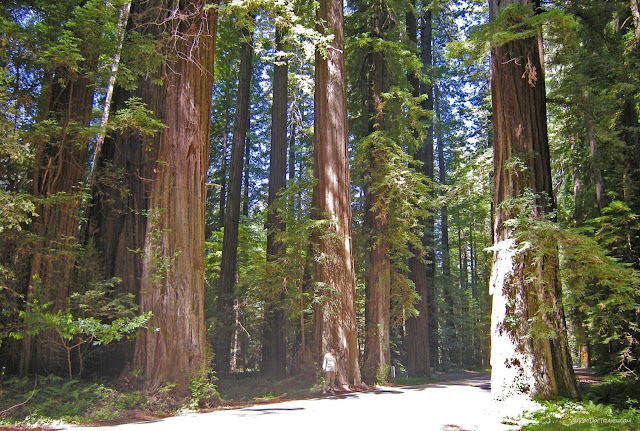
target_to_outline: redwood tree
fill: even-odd
[[[314,233],[313,240],[315,247],[313,278],[320,296],[314,308],[313,334],[315,351],[319,360],[322,352],[334,347],[338,355],[337,381],[341,384],[360,385],[361,379],[358,358],[357,335],[355,308],[355,278],[352,239],[352,219],[349,170],[346,89],[344,57],[343,7],[342,0],[320,0],[318,14],[320,33],[334,36],[328,42],[326,51],[317,50],[316,54],[314,142],[314,177],[316,181],[314,193],[314,206],[317,218],[323,222],[323,226]]]
[[[274,65],[270,163],[268,203],[270,208],[267,217],[268,234],[267,239],[267,259],[277,259],[281,249],[276,239],[277,232],[284,230],[285,226],[283,218],[277,211],[274,205],[280,191],[286,187],[287,133],[287,110],[288,68],[286,60],[277,59],[278,63]],[[284,297],[283,288],[287,280],[276,280],[275,292],[268,292],[265,304],[262,347],[262,371],[269,374],[282,375],[286,372],[286,345],[284,336],[285,324],[285,319],[283,307]],[[283,29],[279,24],[276,28],[276,49],[282,53],[283,48],[282,37]]]
[[[437,328],[431,328],[429,323],[433,320],[435,299],[435,279],[435,255],[433,249],[433,235],[434,221],[432,216],[425,220],[421,220],[420,226],[425,225],[423,240],[424,251],[412,246],[412,256],[409,260],[410,279],[414,284],[418,297],[415,307],[418,312],[416,316],[408,318],[406,322],[406,336],[407,368],[409,375],[414,376],[430,375],[432,360],[435,356],[437,349],[431,350],[433,343],[437,337]],[[409,75],[409,81],[412,85],[414,97],[419,97],[422,93],[428,97],[421,103],[426,112],[433,112],[433,85],[431,81],[432,57],[432,13],[424,0],[420,20],[421,25],[420,40],[420,56],[423,68],[430,80],[421,84],[415,74]],[[425,134],[422,144],[414,157],[422,162],[422,173],[428,178],[433,179],[434,172],[433,153],[433,127],[431,121],[426,126]],[[407,11],[407,24],[408,36],[417,44],[417,22],[415,14]],[[426,122],[428,118],[422,118]]]
[[[210,113],[217,16],[216,9],[206,9],[204,0],[190,0],[179,4],[158,0],[144,3],[152,21],[164,27],[170,37],[165,43],[167,57],[162,70],[163,87],[155,87],[162,95],[162,105],[156,115],[167,127],[159,136],[150,187],[149,206],[142,271],[141,310],[153,312],[149,331],[138,338],[134,365],[142,367],[149,385],[156,388],[167,382],[176,382],[181,393],[185,391],[190,377],[207,367],[204,315],[204,240],[206,185],[206,174],[208,166]]]
[[[516,394],[547,397],[556,396],[576,397],[578,392],[567,342],[567,336],[558,271],[558,249],[552,246],[541,256],[536,256],[535,250],[523,250],[516,241],[517,229],[508,221],[516,217],[543,220],[554,208],[546,118],[546,102],[541,35],[538,31],[536,36],[518,37],[500,45],[493,46],[491,52],[491,80],[494,145],[494,189],[496,208],[494,227],[494,249],[490,288],[493,299],[491,334],[492,390],[494,397],[501,398]],[[490,5],[491,20],[496,21],[506,7],[516,4],[531,7],[529,14],[538,10],[539,2],[528,0],[491,0]],[[518,205],[530,190],[534,201],[518,214]],[[527,18],[516,18],[518,14],[510,14],[508,25],[523,25]]]
[[[245,142],[248,126],[249,107],[252,72],[253,45],[252,41],[253,35],[246,22],[241,31],[243,40],[240,64],[239,80],[236,104],[232,142],[230,167],[224,218],[224,230],[220,280],[218,289],[217,314],[219,324],[214,345],[216,371],[221,374],[229,373],[230,363],[230,352],[234,321],[233,309],[234,305],[234,289],[236,277],[238,250],[238,242],[243,169],[244,163]]]
[[[390,366],[390,309],[391,271],[388,206],[385,200],[387,192],[378,175],[385,170],[387,152],[380,150],[378,145],[373,144],[367,152],[364,184],[365,192],[365,210],[364,219],[368,237],[366,277],[364,369],[363,376],[365,381],[373,383],[380,378],[384,379],[385,367]],[[370,51],[366,58],[369,75],[368,83],[370,95],[368,100],[369,136],[374,140],[373,133],[384,132],[384,109],[383,92],[385,88],[384,76],[386,64],[384,55],[381,49],[385,24],[385,2],[377,2],[371,5],[371,21],[370,36],[372,40]]]
[[[88,157],[87,144],[91,132],[88,128],[90,121],[95,82],[92,78],[98,63],[98,54],[95,49],[101,42],[101,22],[81,5],[77,6],[73,3],[62,3],[56,8],[34,9],[43,16],[42,27],[50,29],[46,37],[51,38],[40,49],[46,52],[42,74],[40,103],[35,131],[45,131],[40,135],[36,132],[34,138],[35,155],[33,165],[32,187],[38,214],[31,227],[36,242],[31,253],[29,291],[32,295],[40,290],[46,302],[52,302],[54,312],[64,308],[74,279],[82,198],[81,189]],[[41,333],[35,351],[32,336],[25,333],[20,369],[22,374],[30,371],[32,357],[37,357],[39,371],[54,372],[57,368],[57,353],[43,340],[49,335]],[[67,43],[69,52],[54,60],[48,50],[58,50],[55,45]],[[104,11],[104,20],[108,20],[108,13]],[[55,21],[63,16],[64,22]]]

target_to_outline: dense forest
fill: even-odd
[[[0,7],[0,358],[3,376],[57,375],[70,379],[134,376],[152,391],[168,385],[184,394],[194,379],[253,372],[275,378],[318,375],[322,355],[332,347],[338,352],[338,382],[353,389],[384,382],[393,376],[425,377],[446,370],[492,370],[492,390],[497,398],[518,392],[541,397],[579,397],[573,366],[595,368],[600,374],[640,372],[640,8],[637,0],[318,0],[236,0],[7,0]]]

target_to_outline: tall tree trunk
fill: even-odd
[[[37,203],[36,211],[38,215],[33,221],[31,229],[38,241],[34,247],[30,263],[29,292],[33,294],[38,291],[44,294],[44,301],[53,303],[53,312],[65,308],[70,289],[73,283],[78,241],[78,230],[80,219],[81,190],[88,158],[87,146],[90,136],[88,128],[94,92],[93,83],[88,76],[98,59],[85,52],[87,58],[81,64],[78,72],[59,67],[44,80],[42,93],[47,96],[42,105],[42,113],[39,120],[55,122],[58,127],[53,135],[44,137],[36,147],[33,176],[33,195]],[[64,352],[53,350],[44,338],[57,335],[42,333],[35,344],[31,335],[25,333],[20,368],[21,374],[29,373],[34,367],[39,372],[53,373],[62,370],[57,363]],[[37,357],[37,363],[32,368],[31,360]]]
[[[84,239],[88,244],[93,242],[100,258],[102,276],[106,278],[116,277],[122,281],[116,288],[118,292],[135,295],[138,300],[141,292],[143,251],[146,236],[148,204],[153,172],[158,155],[157,139],[149,136],[143,137],[137,133],[126,130],[106,136],[100,148],[96,144],[91,179],[91,199],[88,206],[86,235]],[[132,98],[139,98],[151,112],[161,113],[164,101],[162,93],[152,79],[161,79],[161,70],[153,70],[151,79],[139,78],[135,90],[126,90],[114,85],[112,104],[105,104],[105,108],[115,111],[126,106],[125,102]],[[97,366],[103,371],[116,373],[121,371],[125,364],[131,364],[134,358],[135,340],[122,340],[116,347],[100,354]],[[137,2],[129,2],[130,12],[128,18],[125,4],[120,13],[120,20],[128,22],[124,33],[141,24],[145,6]],[[154,24],[146,28],[143,23],[139,29],[150,37],[159,38],[160,31]],[[114,173],[121,172],[114,181]]]
[[[341,0],[320,0],[318,14],[320,33],[334,35],[324,56],[319,50],[316,54],[316,79],[314,133],[314,175],[316,182],[314,193],[314,206],[317,218],[326,221],[321,231],[316,231],[313,238],[315,255],[313,273],[314,282],[318,285],[321,298],[314,308],[314,348],[319,360],[322,352],[334,347],[338,355],[337,381],[341,384],[361,385],[361,379],[358,357],[357,334],[355,307],[355,278],[352,239],[352,222],[348,144],[346,89],[344,57],[343,6]]]
[[[243,177],[243,188],[242,211],[242,215],[247,219],[249,215],[250,197],[250,168],[251,146],[251,139],[248,137],[246,137],[245,142],[244,170]],[[250,128],[250,122],[247,127],[248,131]]]
[[[274,206],[278,193],[286,187],[287,137],[287,114],[288,66],[285,59],[283,63],[274,65],[273,97],[269,183],[268,201],[269,209],[267,216],[267,260],[275,260],[280,256],[282,246],[276,241],[276,234],[285,230],[285,222]],[[284,291],[286,280],[278,280],[273,294],[267,292],[267,299],[265,303],[262,348],[262,372],[268,374],[282,376],[286,373],[286,351],[285,334]],[[276,47],[277,51],[283,51],[282,34],[282,26],[276,25]]]
[[[440,348],[443,352],[439,362],[441,365],[448,366],[448,356],[453,344],[457,342],[455,335],[456,331],[454,319],[454,314],[451,269],[450,249],[449,242],[449,223],[448,207],[445,202],[440,210],[441,228],[442,266],[442,295],[444,299],[444,305],[445,309],[443,327],[444,325],[445,340],[440,340],[441,344],[446,341],[446,347]],[[436,123],[436,136],[438,144],[438,160],[439,172],[438,181],[440,185],[446,185],[447,181],[446,177],[445,140],[442,128],[442,124],[439,87],[436,85],[434,90]],[[433,324],[434,330],[437,330],[437,322]]]
[[[631,10],[634,22],[635,30],[635,35],[636,43],[639,47],[640,45],[640,11],[639,4],[638,0],[631,0]]]
[[[520,394],[545,397],[558,396],[577,397],[578,391],[568,347],[561,288],[558,276],[558,251],[548,253],[543,259],[535,260],[532,251],[517,251],[513,231],[506,222],[515,215],[514,210],[500,204],[521,196],[528,188],[536,195],[535,208],[527,215],[540,220],[554,208],[546,118],[546,101],[543,64],[542,37],[540,32],[537,37],[521,38],[491,49],[492,103],[494,144],[494,188],[496,211],[494,228],[495,238],[490,290],[493,297],[492,327],[492,395],[497,398]],[[506,0],[492,0],[490,4],[491,19],[496,20],[505,6],[516,2]],[[519,169],[513,158],[518,156],[527,169]],[[528,1],[523,3],[538,6],[537,2]]]
[[[253,34],[248,28],[243,28],[242,32],[243,38],[234,124],[230,166],[229,185],[227,191],[220,282],[218,291],[217,312],[219,325],[214,346],[216,370],[220,375],[228,374],[230,365],[230,353],[234,322],[233,318],[234,290],[236,279],[238,243],[242,182],[244,148],[249,117],[250,86],[251,88],[253,48],[252,44]]]
[[[572,164],[571,168],[573,185],[573,189],[574,209],[573,213],[574,223],[577,226],[581,225],[584,220],[584,208],[582,196],[582,190],[581,169],[580,162],[576,156],[579,154],[578,145],[578,139],[573,134],[569,138],[571,144],[572,156]]]
[[[388,207],[384,202],[386,187],[376,180],[376,173],[385,171],[384,166],[387,162],[384,153],[380,153],[373,144],[367,156],[368,163],[365,174],[365,226],[367,230],[368,242],[366,257],[367,261],[366,275],[364,364],[363,379],[371,384],[379,380],[386,380],[385,370],[390,364],[390,306],[391,272]],[[385,64],[383,54],[374,42],[367,59],[370,71],[369,130],[370,135],[376,132],[384,132],[384,123],[383,100]],[[382,40],[383,12],[379,2],[374,8],[371,34],[374,39]]]
[[[106,278],[117,277],[122,281],[117,287],[118,291],[139,297],[141,290],[142,266],[142,255],[139,251],[144,249],[147,223],[146,217],[153,166],[149,161],[156,160],[157,147],[139,136],[124,132],[106,138],[94,166],[94,181],[91,191],[91,198],[87,215],[88,220],[87,237],[93,243],[100,256],[102,276]],[[141,82],[137,90],[129,92],[117,87],[114,92],[114,108],[124,107],[124,101],[133,95],[146,101],[146,108],[158,113],[161,106],[161,95],[149,83]],[[117,348],[101,354],[99,366],[104,370],[122,370],[125,364],[130,363],[133,359],[135,343],[124,339]],[[123,173],[116,183],[109,180],[114,171]]]
[[[623,180],[624,194],[624,200],[632,211],[636,214],[640,214],[640,125],[637,110],[635,105],[632,101],[638,96],[635,94],[627,94],[623,103],[620,121],[621,138],[625,145],[624,150],[624,176]],[[633,246],[640,246],[640,244],[633,244]]]
[[[595,132],[595,126],[589,121],[587,125],[587,131],[590,151],[596,195],[596,199],[600,213],[608,205],[605,187],[604,184],[604,179],[600,165],[600,157],[599,144]]]
[[[225,109],[223,134],[222,145],[222,161],[220,170],[220,174],[219,217],[219,227],[223,227],[224,225],[226,201],[227,177],[227,158],[228,136],[229,131],[228,131],[230,119],[229,108]],[[225,93],[225,101],[229,100],[228,97]]]
[[[158,154],[150,187],[149,208],[142,273],[141,311],[154,313],[149,326],[156,329],[144,333],[138,338],[134,364],[145,369],[145,378],[152,389],[168,382],[176,382],[179,393],[186,393],[189,377],[207,368],[204,310],[204,240],[206,189],[206,176],[208,165],[211,100],[217,16],[216,9],[204,10],[205,0],[192,0],[181,4],[180,8],[169,12],[171,17],[165,21],[172,36],[168,46],[168,59],[164,67],[163,106],[159,116],[166,127],[159,137]]]
[[[433,293],[435,285],[431,272],[434,262],[433,243],[429,241],[429,235],[424,235],[423,240],[424,252],[411,247],[412,256],[409,260],[409,277],[414,284],[419,301],[414,305],[419,314],[406,320],[406,330],[407,372],[412,376],[425,376],[431,373],[433,353],[431,346],[436,333],[430,330],[429,323],[431,316],[429,292]],[[432,61],[432,23],[430,10],[425,10],[421,18],[421,57],[424,71],[431,77]],[[423,108],[427,111],[433,111],[433,85],[429,82],[421,86],[416,74],[410,74],[408,78],[413,90],[414,98],[426,93],[427,98],[423,103]],[[433,161],[429,164],[428,152],[430,147],[433,154],[433,127],[431,122],[427,127],[425,141],[416,158],[423,162],[423,173],[429,178],[429,171],[433,177]],[[407,30],[410,40],[417,44],[417,19],[410,7],[407,16]],[[421,225],[428,224],[432,227],[432,223],[421,220]]]

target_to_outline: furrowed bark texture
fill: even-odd
[[[511,41],[492,50],[491,60],[494,145],[494,167],[496,214],[494,225],[495,242],[490,287],[493,298],[492,323],[492,393],[497,399],[519,394],[544,397],[559,396],[576,397],[578,393],[568,346],[560,283],[558,277],[558,252],[546,254],[543,259],[535,260],[531,251],[518,251],[513,231],[504,223],[514,215],[512,210],[499,204],[519,196],[528,189],[538,196],[531,217],[539,219],[553,209],[553,195],[546,121],[546,101],[542,63],[542,40],[540,36]],[[494,1],[490,3],[491,17],[497,16],[502,8],[513,1]]]
[[[93,243],[100,257],[102,275],[106,278],[117,277],[122,281],[117,287],[119,292],[132,294],[139,299],[141,290],[142,270],[142,255],[140,251],[144,249],[147,224],[146,214],[148,207],[148,199],[157,149],[153,139],[146,140],[132,133],[119,133],[105,139],[94,169],[95,179],[91,192],[91,199],[87,215],[88,221],[87,236]],[[116,343],[117,347],[100,354],[97,365],[103,371],[117,373],[133,360],[135,341],[123,340]],[[116,108],[124,107],[124,101],[134,95],[145,101],[147,108],[156,112],[161,105],[161,96],[154,86],[141,82],[137,90],[131,93],[118,88],[114,89],[114,104]],[[110,174],[118,170],[123,172],[117,183],[108,180]],[[107,179],[103,181],[103,174]]]
[[[44,295],[44,300],[52,303],[54,312],[65,308],[70,288],[74,281],[81,202],[81,190],[88,156],[87,151],[88,132],[94,88],[88,76],[97,61],[84,50],[88,48],[84,44],[81,48],[86,57],[78,71],[59,68],[44,78],[42,112],[41,120],[54,122],[60,128],[53,134],[42,138],[36,147],[33,176],[33,196],[39,204],[36,209],[38,216],[33,221],[31,229],[38,241],[31,256],[31,266],[28,291],[33,294],[39,287]],[[24,336],[20,367],[20,374],[26,374],[34,370],[43,373],[55,373],[66,368],[62,361],[65,354],[46,339],[58,336],[52,333],[42,333],[34,339],[29,333]],[[31,362],[37,357],[36,364]]]
[[[325,58],[321,52],[316,53],[316,81],[314,135],[314,176],[317,181],[314,192],[314,206],[317,212],[317,217],[326,220],[328,224],[314,234],[315,255],[313,275],[321,302],[315,305],[313,329],[315,351],[319,361],[321,354],[331,348],[335,348],[338,355],[337,381],[342,384],[360,385],[361,378],[358,360],[357,335],[355,308],[355,274],[353,261],[349,164],[347,142],[346,88],[344,60],[343,6],[341,0],[321,0],[317,17],[324,24],[319,30],[324,34],[334,34]]]
[[[213,10],[203,11],[204,1],[193,0],[182,4],[173,19],[169,20],[172,37],[163,76],[163,109],[156,114],[166,126],[158,141],[158,158],[153,169],[142,272],[141,310],[153,312],[149,330],[139,337],[136,348],[135,364],[145,369],[145,377],[150,386],[156,388],[167,382],[176,382],[180,392],[185,392],[190,377],[207,367],[204,313],[204,223],[209,144],[210,105],[217,16]]]

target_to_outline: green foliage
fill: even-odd
[[[452,41],[447,44],[449,58],[460,58],[468,64],[484,62],[492,47],[504,45],[512,41],[535,36],[542,30],[546,39],[554,43],[559,42],[567,49],[573,49],[579,45],[576,20],[572,15],[560,8],[551,6],[547,9],[535,11],[530,4],[522,4],[512,3],[502,8],[499,15],[492,17],[491,21],[471,28],[468,33],[468,38]]]
[[[111,129],[121,131],[132,131],[144,137],[149,136],[154,136],[167,127],[160,121],[156,119],[153,112],[147,109],[140,98],[134,97],[125,101],[126,108],[119,109],[116,113],[112,121]]]
[[[216,380],[214,370],[203,370],[191,378],[188,387],[191,395],[185,401],[187,408],[193,409],[214,407],[220,404],[220,400],[219,395],[215,384]]]
[[[574,402],[564,400],[562,401],[547,401],[543,402],[544,409],[529,415],[533,423],[523,426],[524,431],[546,431],[567,430],[580,431],[584,430],[595,431],[613,430],[618,431],[631,431],[640,428],[640,416],[637,410],[632,408],[620,411],[610,406],[594,403],[590,401]]]
[[[113,284],[120,281],[114,279],[94,285],[92,289],[71,294],[64,309],[54,310],[52,302],[44,302],[42,294],[37,288],[30,296],[24,310],[18,312],[21,319],[20,329],[9,334],[14,338],[21,339],[25,332],[31,336],[39,335],[47,337],[54,346],[66,353],[69,378],[73,378],[72,352],[76,352],[79,359],[79,369],[77,374],[81,374],[86,344],[105,345],[123,338],[133,336],[138,329],[145,328],[151,316],[151,312],[137,315],[133,295],[118,295],[112,293]]]
[[[638,376],[626,374],[607,375],[600,382],[592,384],[589,388],[584,397],[585,399],[597,404],[602,404],[609,405],[616,409],[621,410],[632,408],[636,409],[640,408],[640,380]]]
[[[0,233],[6,230],[11,229],[21,230],[23,226],[29,224],[35,215],[35,206],[30,196],[22,193],[12,193],[5,190],[0,190]]]
[[[391,294],[394,313],[391,317],[395,324],[400,324],[405,312],[410,315],[414,312],[413,305],[417,298],[413,284],[407,277],[407,261],[411,255],[409,244],[416,251],[423,250],[421,222],[433,212],[433,201],[429,199],[433,185],[426,177],[417,171],[412,165],[416,165],[397,143],[384,132],[374,132],[361,140],[358,145],[354,165],[354,169],[358,176],[366,175],[368,179],[368,192],[376,192],[379,198],[370,210],[387,214],[389,225],[388,237],[392,267],[391,282]],[[372,158],[379,159],[376,164],[379,168],[372,172],[369,168]],[[364,235],[372,235],[366,231]]]
[[[640,428],[640,416],[639,412],[640,387],[637,376],[610,375],[604,377],[601,382],[590,384],[585,392],[581,401],[576,402],[563,399],[543,402],[543,409],[526,416],[534,422],[523,427],[523,430],[530,431],[563,430],[591,430],[595,431],[614,430],[635,430]]]
[[[584,325],[592,348],[593,360],[602,371],[637,371],[640,356],[639,334],[637,323],[637,311],[640,307],[640,277],[637,271],[612,256],[611,249],[600,244],[597,239],[586,235],[578,229],[563,227],[552,219],[552,214],[543,218],[531,216],[537,213],[536,206],[537,197],[529,191],[504,203],[514,216],[506,222],[513,230],[519,252],[530,253],[534,262],[542,263],[559,249],[561,262],[560,275],[563,285],[567,314]],[[535,337],[553,337],[534,321],[529,324]]]
[[[627,241],[623,239],[638,232],[638,225],[628,211],[623,211],[624,205],[614,202],[597,223],[600,227],[593,238],[577,232],[563,236],[563,278],[567,291],[567,304],[570,317],[578,319],[584,324],[591,347],[592,358],[598,369],[603,372],[638,370],[640,358],[640,336],[637,319],[637,311],[640,306],[640,277],[637,270],[623,262],[628,262]]]
[[[16,229],[20,230],[30,222],[35,213],[35,206],[30,196],[20,190],[22,172],[18,172],[27,165],[30,158],[30,150],[28,146],[21,142],[19,132],[15,126],[20,107],[14,95],[9,90],[10,80],[6,69],[0,66],[0,182],[3,186],[0,190],[0,235],[6,230]]]
[[[5,425],[9,426],[20,425],[28,427],[45,426],[53,421],[63,421],[69,423],[92,423],[132,417],[132,412],[137,415],[153,416],[177,413],[183,406],[183,401],[144,392],[131,387],[117,386],[105,381],[90,381],[68,380],[53,375],[32,377],[12,378],[0,383],[3,402],[0,412],[0,426]]]
[[[624,262],[634,263],[635,269],[640,269],[640,252],[634,249],[633,244],[640,244],[640,217],[636,214],[634,214],[626,203],[617,200],[610,203],[607,207],[602,210],[602,215],[592,220],[587,222],[595,231],[595,237],[598,242],[614,256]]]

